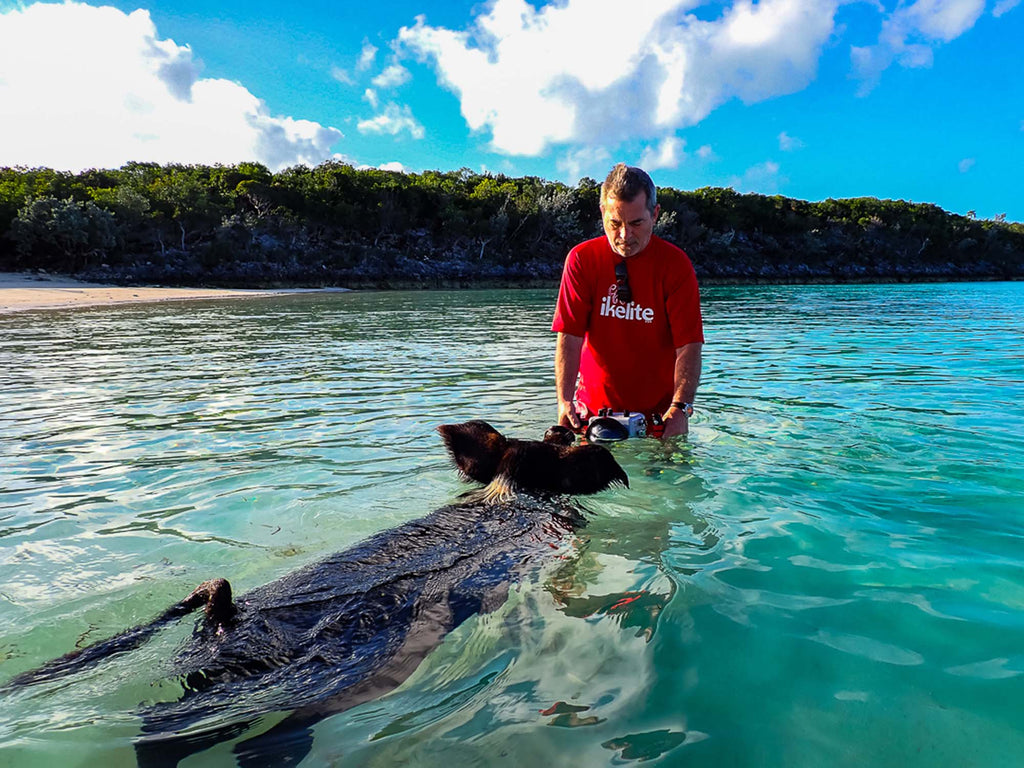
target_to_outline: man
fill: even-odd
[[[564,268],[552,330],[558,334],[555,361],[559,424],[575,428],[603,408],[662,416],[665,437],[686,434],[700,376],[703,335],[698,286],[692,265],[684,251],[652,234],[659,212],[654,183],[642,169],[616,164],[601,187],[600,207],[605,235],[579,244],[569,252]]]

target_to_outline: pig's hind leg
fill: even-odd
[[[130,651],[139,647],[161,628],[167,624],[188,614],[200,607],[204,607],[207,625],[220,632],[231,622],[236,610],[232,601],[230,584],[224,579],[215,579],[204,582],[183,600],[171,606],[149,623],[132,628],[112,637],[81,649],[76,650],[32,670],[22,673],[9,681],[4,687],[11,688],[59,679],[80,671],[112,656]]]

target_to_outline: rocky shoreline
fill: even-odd
[[[560,276],[560,265],[471,265],[463,261],[423,263],[403,258],[392,264],[393,269],[339,268],[321,264],[262,262],[231,262],[205,270],[183,258],[159,264],[144,262],[114,267],[103,265],[73,273],[74,279],[105,284],[130,286],[153,285],[192,287],[251,289],[315,288],[335,287],[380,290],[396,289],[529,288],[557,287]],[[1002,274],[983,265],[890,264],[827,266],[813,266],[801,263],[741,268],[703,268],[698,261],[695,265],[701,285],[957,282],[1022,280],[1024,274]]]

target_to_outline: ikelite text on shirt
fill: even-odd
[[[599,314],[602,316],[628,320],[641,320],[646,323],[652,323],[654,318],[654,310],[651,308],[645,308],[634,302],[624,305],[620,303],[610,295],[603,297],[600,307]]]

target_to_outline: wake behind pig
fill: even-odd
[[[504,604],[510,586],[531,564],[586,521],[573,507],[558,502],[564,494],[594,494],[614,484],[629,485],[626,474],[605,447],[574,444],[570,430],[553,426],[542,441],[508,439],[483,420],[437,428],[461,475],[486,487],[419,519],[378,534],[354,546],[233,599],[229,583],[222,578],[208,581],[149,623],[60,658],[10,680],[7,688],[53,680],[114,655],[135,649],[163,626],[201,607],[205,615],[175,664],[184,692],[178,701],[157,703],[141,709],[143,735],[135,741],[136,757],[143,766],[175,765],[188,755],[240,736],[259,725],[261,716],[274,712],[290,712],[280,723],[235,745],[236,759],[244,766],[277,765],[301,760],[312,748],[312,726],[325,717],[379,697],[400,685],[449,632],[474,614],[490,612]],[[225,723],[224,710],[234,713]]]

